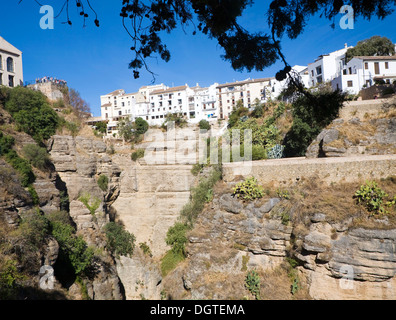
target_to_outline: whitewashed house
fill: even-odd
[[[377,81],[383,80],[386,83],[393,83],[396,79],[396,56],[356,56],[347,64],[339,74],[331,83],[334,90],[338,89],[353,94],[358,94],[363,88],[372,86]]]
[[[345,48],[335,51],[331,53],[319,56],[313,63],[308,64],[309,83],[309,87],[313,87],[325,82],[329,82],[336,78],[342,71],[345,65],[345,55],[348,49],[353,47],[349,47],[345,43]]]
[[[0,85],[3,85],[9,87],[23,86],[23,75],[22,52],[12,45],[0,36]]]

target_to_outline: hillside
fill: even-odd
[[[253,113],[242,109],[236,111],[231,129],[253,129],[254,161],[247,172],[241,163],[232,162],[221,165],[192,165],[188,151],[199,142],[198,128],[186,128],[191,136],[187,141],[182,134],[176,135],[173,145],[152,148],[153,137],[149,132],[143,141],[132,146],[119,140],[107,143],[93,132],[63,100],[52,103],[33,91],[22,91],[14,95],[1,95],[0,120],[1,135],[0,140],[0,294],[3,299],[90,299],[96,300],[149,299],[390,299],[395,296],[395,272],[396,212],[394,203],[396,194],[395,121],[394,105],[391,100],[371,106],[349,103],[341,109],[338,117],[327,116],[311,130],[295,118],[304,117],[291,104],[275,102],[258,106]],[[148,164],[145,158],[132,160],[132,151],[151,146],[153,153],[166,158],[168,153],[176,152],[182,163]],[[275,152],[283,143],[294,152],[306,152],[311,158],[278,159],[282,152]],[[257,199],[240,199],[234,189],[241,182],[249,183],[241,194]],[[314,116],[303,119],[317,123],[321,115],[314,112]],[[52,269],[55,278],[43,283],[50,275]],[[289,133],[301,130],[300,138]],[[54,289],[47,288],[53,282]]]

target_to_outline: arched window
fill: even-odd
[[[7,60],[7,71],[10,72],[14,72],[14,62],[12,58],[10,57],[8,57]]]

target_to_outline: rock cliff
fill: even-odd
[[[297,195],[287,199],[276,196],[245,203],[231,196],[231,186],[223,183],[211,204],[207,206],[189,235],[188,258],[165,279],[165,289],[173,299],[242,299],[250,296],[245,285],[245,278],[248,270],[259,270],[262,288],[261,297],[267,299],[394,299],[396,292],[396,225],[393,217],[368,218],[353,205],[352,196],[348,204],[332,205],[332,211],[325,205],[318,205],[323,199],[315,197],[312,186],[306,188],[297,185],[292,188]],[[323,192],[330,202],[332,188],[316,188],[317,192]],[[396,192],[396,186],[392,183],[390,189]],[[334,190],[334,197],[340,196]],[[346,186],[346,190],[351,190],[351,186]],[[295,264],[291,268],[290,261]]]

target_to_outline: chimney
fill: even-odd
[[[348,47],[347,43],[345,43],[345,49],[349,48]]]

